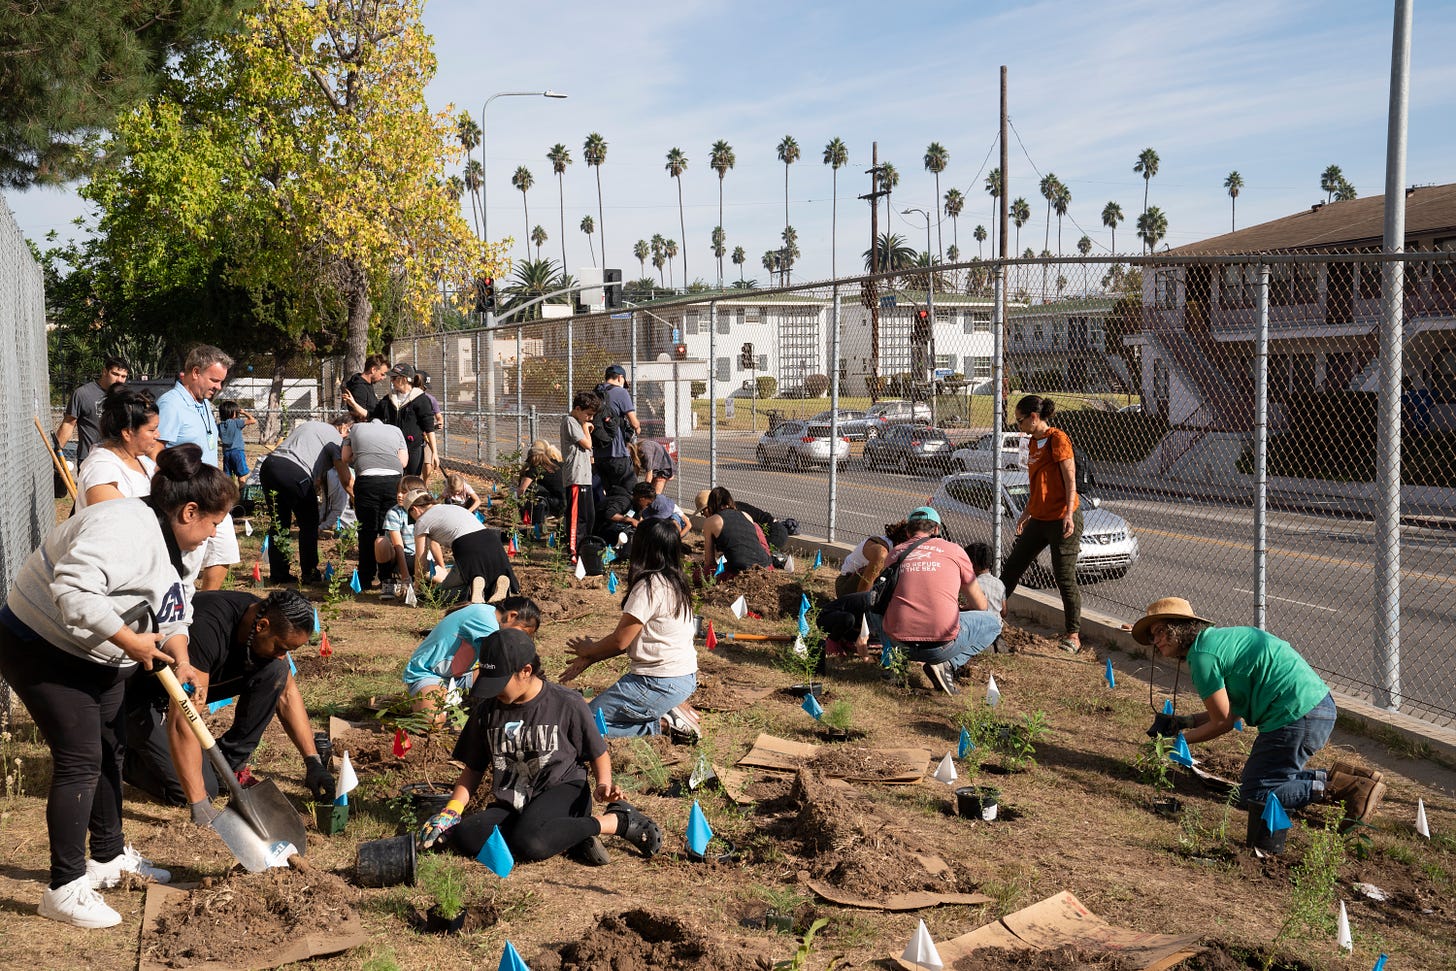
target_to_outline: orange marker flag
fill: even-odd
[[[706,627],[705,643],[708,650],[715,650],[718,640],[711,621],[708,621]]]
[[[395,736],[393,744],[393,752],[398,757],[403,758],[408,751],[412,748],[412,742],[407,732],[403,729],[398,729]]]
[[[319,651],[319,655],[326,658],[332,655],[333,651],[326,631],[321,634],[321,642]]]
[[[255,561],[252,572],[253,583],[261,585],[262,579],[259,562]]]

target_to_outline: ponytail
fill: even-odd
[[[237,488],[232,479],[216,467],[203,462],[201,448],[194,443],[183,443],[166,449],[159,454],[156,461],[157,470],[152,479],[150,502],[153,508],[171,518],[188,503],[195,503],[203,513],[213,515],[230,511],[236,503],[238,496]]]

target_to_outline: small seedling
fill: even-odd
[[[774,971],[801,971],[807,964],[808,959],[813,949],[814,936],[829,923],[826,918],[820,918],[815,920],[805,932],[794,955],[791,959],[773,963]],[[829,969],[834,968],[839,963],[837,959],[830,962]]]
[[[1168,792],[1174,788],[1174,783],[1170,770],[1172,765],[1168,756],[1171,749],[1171,743],[1166,737],[1158,736],[1140,745],[1138,754],[1131,760],[1130,765],[1141,782],[1150,786],[1157,792]]]
[[[828,728],[840,732],[847,732],[851,729],[853,718],[853,708],[850,701],[841,699],[834,702],[827,707],[820,717],[820,722]]]
[[[451,861],[445,856],[437,854],[423,856],[419,863],[417,882],[435,901],[431,909],[440,917],[447,921],[454,920],[464,908],[466,887],[464,880]]]

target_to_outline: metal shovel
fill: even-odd
[[[211,760],[215,773],[227,786],[230,796],[227,806],[210,824],[244,868],[250,872],[261,872],[271,867],[288,866],[290,855],[306,853],[307,844],[306,827],[303,819],[271,779],[244,789],[217,746],[215,740],[170,668],[158,664],[155,672],[173,701],[177,703],[202,748]]]

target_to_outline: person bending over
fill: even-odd
[[[718,556],[722,555],[725,559],[723,578],[730,578],[755,567],[769,567],[772,562],[769,546],[760,527],[748,515],[737,508],[728,489],[720,486],[711,490],[705,508],[707,516],[702,526],[704,541],[703,569],[710,575],[716,572]]]
[[[538,604],[526,597],[512,596],[504,599],[498,606],[467,604],[447,614],[426,636],[410,657],[404,669],[403,680],[411,699],[411,710],[436,712],[436,724],[444,724],[443,707],[459,703],[460,697],[471,691],[479,666],[478,644],[498,629],[515,628],[534,636],[539,628],[541,615]]]

